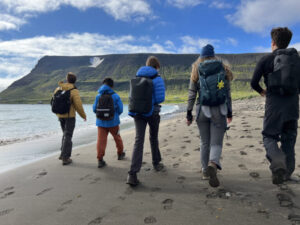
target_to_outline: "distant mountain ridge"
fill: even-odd
[[[191,64],[198,58],[199,54],[144,54],[119,54],[92,56],[46,56],[41,58],[29,74],[11,84],[9,87],[0,93],[0,103],[35,103],[39,102],[48,103],[53,91],[57,86],[58,81],[64,80],[67,72],[71,71],[75,73],[78,78],[77,87],[80,91],[84,102],[91,102],[104,77],[112,77],[115,81],[115,90],[125,92],[129,90],[129,80],[134,77],[139,67],[145,65],[146,60],[149,55],[153,55],[159,58],[161,65],[160,74],[165,80],[168,91],[181,91],[186,90],[188,86],[191,68]],[[256,62],[265,54],[261,53],[250,53],[246,54],[219,54],[217,56],[230,63],[235,77],[235,83],[237,88],[247,84],[253,72]]]

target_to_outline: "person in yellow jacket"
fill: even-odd
[[[81,99],[79,93],[78,89],[76,89],[75,85],[76,79],[76,75],[70,72],[69,72],[66,77],[67,83],[61,82],[58,83],[59,87],[55,90],[54,95],[58,90],[62,90],[66,91],[70,90],[70,96],[71,104],[69,112],[65,114],[56,114],[59,119],[61,127],[63,134],[61,148],[61,154],[59,158],[62,162],[63,165],[67,165],[73,162],[72,161],[70,157],[71,157],[72,147],[72,140],[73,132],[75,127],[75,123],[76,111],[86,122],[86,115],[84,111]]]

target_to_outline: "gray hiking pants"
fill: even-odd
[[[265,149],[266,147],[267,157],[271,164],[269,169],[273,172],[279,169],[285,169],[287,172],[287,176],[291,176],[295,169],[295,149],[294,149],[296,141],[297,135],[297,129],[298,127],[297,120],[293,120],[283,123],[283,124],[279,135],[268,135],[264,133],[263,138]],[[278,142],[282,143],[279,149]]]
[[[218,169],[221,169],[220,159],[222,151],[223,141],[224,136],[226,129],[227,124],[226,123],[226,116],[222,115],[220,111],[219,107],[211,107],[211,119],[205,116],[201,109],[199,116],[197,120],[197,124],[199,129],[201,142],[200,147],[202,170],[206,170],[210,161],[216,164]]]
[[[71,157],[72,147],[72,139],[73,133],[75,126],[75,118],[61,118],[59,119],[61,127],[63,134],[61,148],[61,157],[64,159],[70,158]]]

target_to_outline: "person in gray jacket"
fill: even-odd
[[[212,45],[206,45],[202,50],[199,58],[193,63],[189,87],[188,103],[187,110],[187,126],[191,125],[193,119],[192,110],[196,101],[196,121],[199,129],[201,142],[200,148],[203,179],[208,179],[211,187],[218,187],[220,183],[217,177],[217,169],[221,170],[220,158],[222,153],[223,139],[227,128],[227,124],[232,121],[232,104],[231,97],[230,82],[233,78],[232,72],[230,71],[229,67],[215,57],[214,49]]]

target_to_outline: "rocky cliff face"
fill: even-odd
[[[115,81],[115,87],[117,91],[127,91],[129,88],[128,81],[135,76],[137,69],[144,64],[149,54],[113,54],[115,55],[92,56],[67,57],[63,56],[46,56],[40,59],[35,67],[29,74],[16,81],[5,90],[0,93],[0,103],[32,103],[48,101],[49,97],[57,85],[57,82],[65,79],[65,75],[70,71],[74,72],[78,77],[77,87],[83,92],[95,92],[100,85],[104,77],[112,77]],[[166,83],[167,89],[178,91],[187,88],[191,69],[191,64],[197,59],[198,55],[194,54],[151,54],[158,57],[162,66],[160,72]],[[235,76],[235,82],[245,82],[249,81],[257,61],[261,58],[263,54],[220,54],[219,56],[231,65]]]

